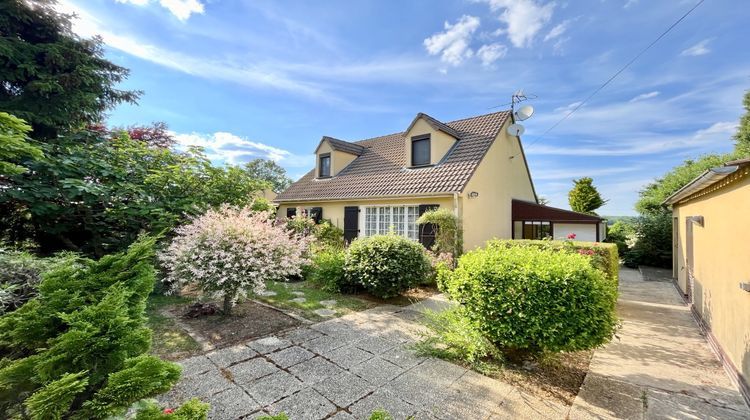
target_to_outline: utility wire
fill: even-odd
[[[701,0],[685,13],[654,40],[643,49],[626,64],[595,90],[591,94],[578,104],[564,116],[538,136],[526,147],[527,150],[567,119],[609,84],[617,77],[628,68],[646,52],[665,36],[705,1],[706,0]]]

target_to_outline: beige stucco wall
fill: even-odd
[[[424,119],[420,118],[416,122],[404,136],[405,140],[404,145],[406,153],[406,166],[411,166],[411,138],[419,135],[430,134],[431,164],[437,164],[447,153],[456,142],[455,138],[441,131],[433,129]]]
[[[675,265],[679,288],[686,292],[687,271],[686,266],[686,218],[692,216],[704,216],[704,226],[693,225],[694,267],[695,278],[693,293],[694,306],[709,326],[720,345],[745,379],[746,384],[750,379],[750,293],[739,289],[739,282],[750,282],[750,222],[746,219],[750,212],[750,169],[746,167],[730,177],[729,181],[718,187],[709,187],[709,193],[673,206],[673,215],[677,220],[678,233]]]
[[[510,239],[512,231],[512,198],[536,202],[532,185],[528,174],[518,138],[507,134],[506,129],[511,121],[507,121],[462,193],[462,219],[464,227],[464,249],[469,250],[482,245],[491,238]],[[479,193],[478,198],[468,198],[471,192]]]
[[[427,197],[421,196],[419,197],[397,198],[371,199],[365,200],[338,201],[318,202],[283,203],[279,206],[278,217],[285,217],[288,208],[296,208],[321,207],[323,210],[322,218],[330,220],[333,225],[343,229],[344,225],[344,208],[347,206],[358,206],[360,207],[372,205],[407,205],[436,204],[443,208],[454,210],[453,197],[449,196]],[[364,226],[360,222],[360,230],[364,233]]]
[[[331,159],[331,175],[335,176],[355,159],[357,156],[349,153],[333,150],[328,142],[329,141],[323,141],[316,151],[315,166],[316,164],[315,172],[316,178],[319,173],[319,165],[320,161],[319,157],[321,154],[330,153]]]
[[[598,224],[567,223],[553,223],[553,231],[554,239],[559,240],[566,240],[571,233],[576,235],[575,241],[582,241],[593,242],[597,241],[597,230]]]

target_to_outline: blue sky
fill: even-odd
[[[322,135],[355,140],[404,130],[418,111],[445,121],[496,111],[519,87],[534,95],[535,116],[527,121],[523,139],[537,192],[565,209],[572,178],[591,176],[609,203],[599,211],[606,215],[631,215],[639,188],[687,158],[710,152],[731,151],[731,137],[740,116],[743,91],[750,88],[750,58],[746,45],[750,8],[735,0],[708,0],[595,98],[544,137],[538,137],[698,1],[694,0],[600,0],[578,1],[514,0],[393,1],[135,0],[60,0],[60,9],[77,13],[74,30],[85,36],[101,35],[107,44],[107,57],[132,71],[123,88],[144,90],[138,106],[122,105],[111,112],[109,123],[120,126],[164,120],[182,144],[202,144],[215,162],[241,163],[257,157],[276,159],[296,179],[315,164],[311,154]]]

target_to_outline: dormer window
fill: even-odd
[[[325,154],[321,154],[319,158],[319,178],[326,178],[331,176],[331,156],[329,152]]]
[[[430,134],[411,137],[411,155],[412,159],[411,166],[423,166],[430,165],[431,161],[431,155]]]

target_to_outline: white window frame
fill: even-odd
[[[363,228],[360,228],[359,237],[364,237],[381,234],[388,234],[392,227],[395,234],[417,241],[419,240],[419,229],[417,224],[409,225],[409,208],[413,208],[414,222],[419,216],[419,204],[394,204],[384,203],[382,204],[360,206],[359,225]],[[387,209],[387,224],[384,225],[380,216],[383,209]],[[394,215],[402,215],[403,221],[398,226],[394,225]],[[374,220],[371,219],[372,225],[368,225],[368,212],[371,216],[374,208]],[[396,211],[397,207],[403,209],[403,213]]]

